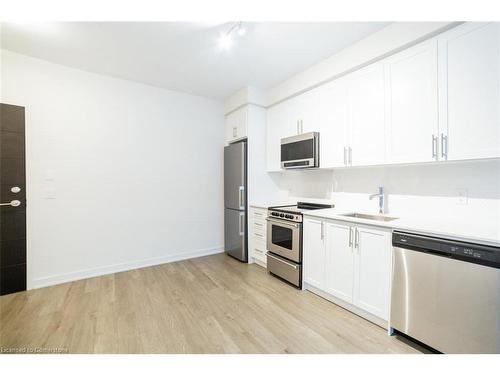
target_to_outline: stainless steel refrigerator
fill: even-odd
[[[225,205],[224,216],[224,226],[225,224],[224,238],[225,252],[229,255],[241,261],[248,262],[247,229],[247,143],[245,141],[232,144],[224,148],[224,201]]]

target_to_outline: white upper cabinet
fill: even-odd
[[[268,111],[268,170],[280,170],[280,138],[313,131],[320,132],[320,168],[326,168],[473,159],[500,158],[500,23],[466,23],[430,39],[272,107]]]
[[[350,143],[350,133],[348,113],[347,87],[345,78],[340,78],[325,85],[321,91],[319,100],[320,112],[318,116],[318,130],[320,133],[320,167],[325,168],[343,167],[347,165],[347,148]]]
[[[322,289],[324,288],[325,278],[325,258],[324,235],[324,223],[319,219],[304,218],[304,248],[307,248],[307,252],[304,252],[304,265],[305,269],[304,274],[304,281],[310,285]]]
[[[281,171],[280,159],[281,147],[281,139],[284,138],[312,131],[318,131],[319,113],[320,108],[319,103],[319,90],[313,90],[273,106],[267,110],[267,171]]]
[[[299,134],[311,132],[319,131],[320,101],[321,91],[323,91],[319,89],[315,89],[300,95],[294,99],[295,103],[294,108],[296,108],[297,117]]]
[[[354,261],[352,244],[354,227],[334,222],[325,222],[326,240],[326,291],[336,297],[353,304],[353,279]]]
[[[422,43],[390,57],[384,61],[385,69],[387,101],[386,100],[387,148],[388,163],[403,163],[426,162],[436,160],[437,156],[438,118],[438,100],[437,41],[433,39]]]
[[[225,118],[225,140],[229,143],[246,138],[247,136],[247,107],[245,107],[228,114]]]
[[[455,160],[500,157],[500,23],[466,23],[447,32],[438,37],[439,45],[440,99],[440,122],[441,126],[440,137],[443,158],[450,160]]]
[[[385,122],[384,120],[385,112],[384,72],[382,63],[374,63],[347,76],[348,94],[348,111],[349,120],[348,125],[351,129],[351,140],[348,151],[348,160],[350,165],[356,166],[385,164]]]
[[[389,230],[377,229],[369,227],[357,226],[355,229],[354,249],[355,255],[354,259],[355,263],[354,268],[354,294],[353,299],[355,305],[385,320],[389,319],[388,317],[390,285],[391,263],[391,233]]]
[[[281,151],[281,138],[291,134],[293,131],[288,120],[288,109],[289,103],[283,102],[272,107],[267,110],[267,122],[266,143],[267,165],[267,171],[280,171],[281,169],[280,155]]]

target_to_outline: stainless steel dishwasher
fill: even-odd
[[[418,235],[410,233],[394,232],[392,240],[393,246],[393,267],[391,292],[390,327],[411,337],[443,353],[500,353],[500,248]]]

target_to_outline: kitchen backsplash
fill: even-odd
[[[318,170],[286,171],[281,173],[280,177],[275,179],[282,199],[298,198],[332,201],[340,209],[376,212],[378,208],[378,199],[369,200],[368,195],[377,192],[378,186],[384,186],[387,196],[387,212],[400,215],[408,214],[421,215],[436,212],[446,217],[461,215],[478,216],[485,219],[499,220],[500,214],[500,160],[485,160],[485,161],[451,162],[438,164],[408,165],[330,170]]]

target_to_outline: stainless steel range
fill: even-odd
[[[298,288],[302,288],[302,252],[303,212],[310,210],[329,208],[335,207],[332,205],[302,202],[298,202],[297,205],[271,207],[268,209],[267,228],[267,270],[272,274],[291,283]]]

